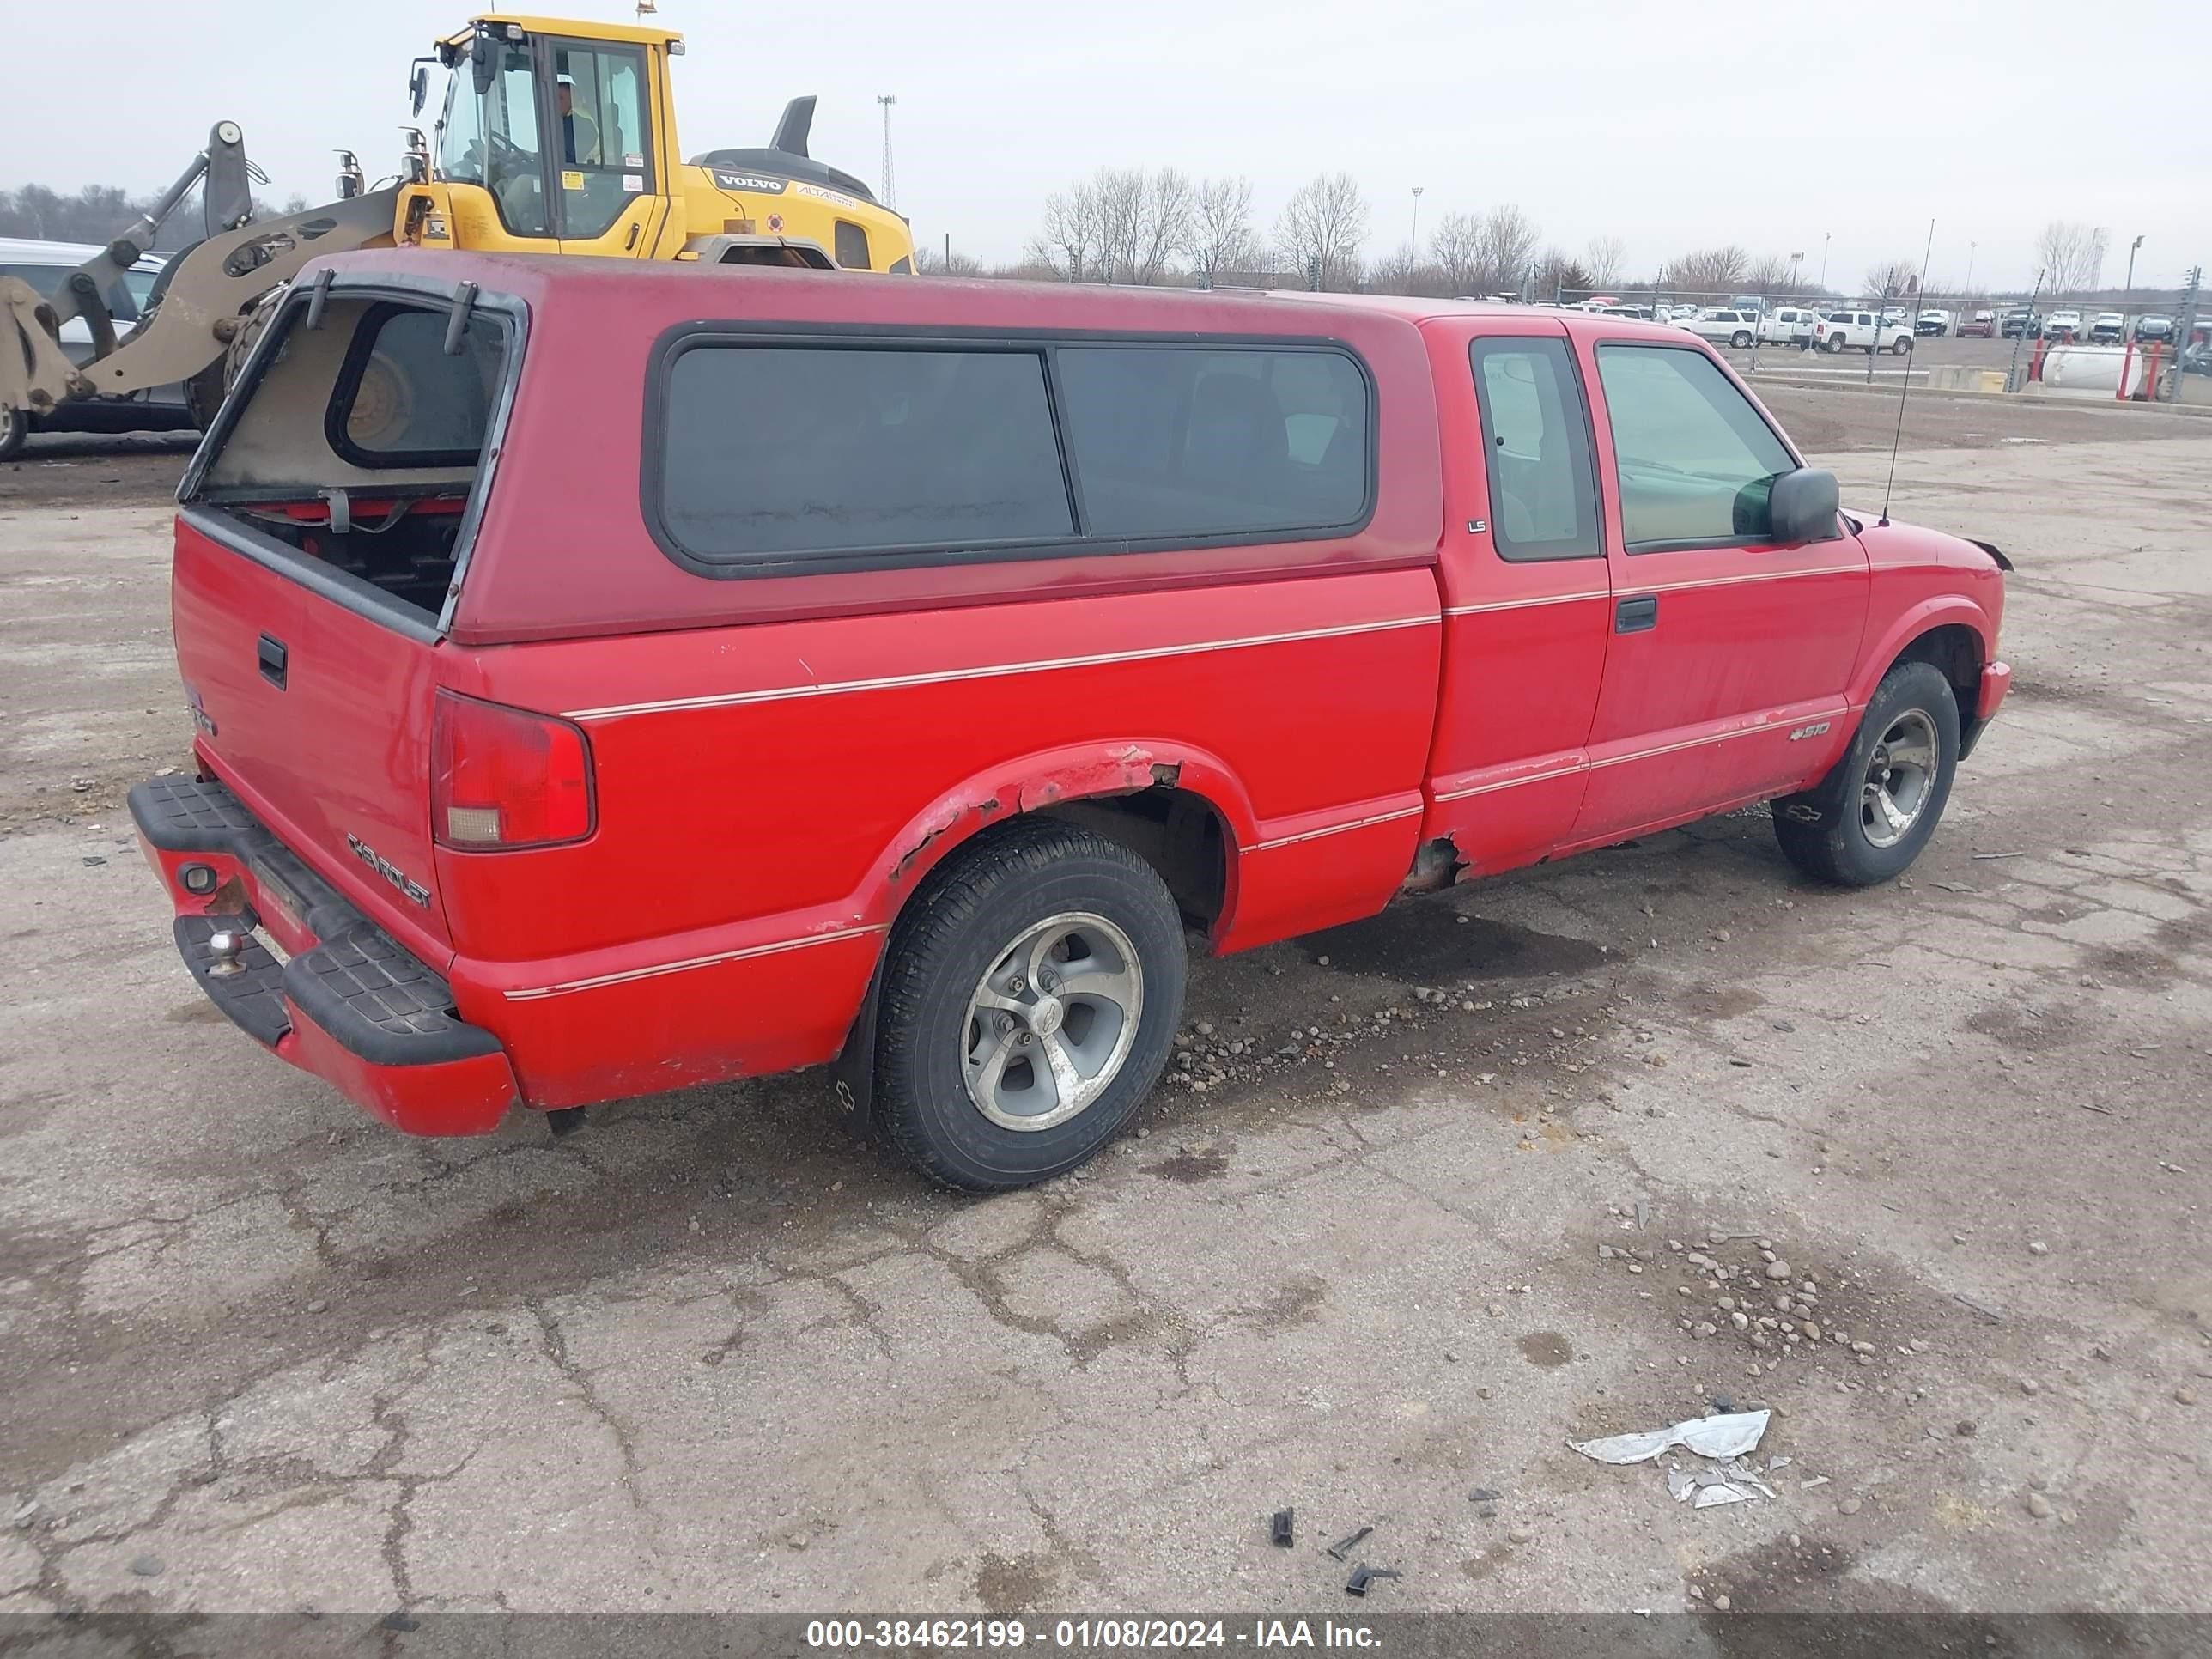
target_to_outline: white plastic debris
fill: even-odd
[[[1600,1462],[1617,1466],[1646,1462],[1678,1445],[1698,1455],[1719,1460],[1738,1457],[1754,1449],[1768,1425],[1771,1412],[1763,1409],[1753,1412],[1722,1414],[1686,1420],[1662,1430],[1624,1434],[1569,1444],[1571,1449]]]
[[[1748,1501],[1750,1494],[1743,1489],[1724,1482],[1702,1486],[1698,1489],[1692,1507],[1698,1509]]]

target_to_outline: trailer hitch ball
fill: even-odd
[[[226,978],[238,975],[246,971],[241,959],[243,950],[250,936],[241,930],[222,929],[210,933],[206,942],[210,959],[209,976]]]

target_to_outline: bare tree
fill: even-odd
[[[1169,274],[1170,260],[1190,241],[1194,198],[1189,178],[1174,168],[1150,174],[1141,169],[1107,167],[1047,198],[1042,228],[1024,249],[1024,264],[1048,265],[1064,280],[1157,283]]]
[[[2036,258],[2043,272],[2045,290],[2063,295],[2093,289],[2100,283],[2106,249],[2105,232],[2078,222],[2055,221],[2046,223],[2036,243]]]
[[[1864,282],[1870,297],[1881,299],[1893,299],[1917,292],[1918,286],[1915,265],[1908,259],[1894,258],[1870,265],[1865,272]]]
[[[964,252],[945,252],[927,244],[917,245],[914,258],[915,269],[918,274],[957,276],[980,276],[985,274],[985,268],[979,259]]]
[[[1593,285],[1602,289],[1614,285],[1620,281],[1625,268],[1626,245],[1619,236],[1601,235],[1591,238],[1586,247],[1584,264]]]
[[[1789,292],[1791,288],[1791,262],[1783,255],[1771,253],[1753,262],[1745,276],[1744,282],[1747,290],[1765,295],[1771,295]]]
[[[1535,223],[1517,206],[1502,204],[1482,216],[1479,259],[1480,281],[1477,291],[1486,293],[1519,291],[1540,235]]]
[[[1178,169],[1164,167],[1145,180],[1140,196],[1137,234],[1133,248],[1131,279],[1144,284],[1158,284],[1167,273],[1170,258],[1185,249],[1191,240],[1194,210],[1194,188],[1188,176]]]
[[[1668,283],[1674,290],[1690,294],[1722,294],[1742,283],[1750,263],[1748,253],[1739,245],[1729,245],[1693,251],[1675,258],[1667,268]]]
[[[1601,285],[1593,273],[1583,264],[1559,248],[1547,248],[1537,261],[1531,283],[1531,298],[1538,301],[1577,300],[1589,297]]]
[[[1430,244],[1431,261],[1439,270],[1451,295],[1471,296],[1480,291],[1482,223],[1480,216],[1462,212],[1446,213],[1433,228]]]
[[[1382,258],[1367,268],[1364,285],[1367,291],[1383,294],[1437,297],[1452,297],[1455,290],[1450,276],[1440,264],[1401,247]]]
[[[1282,251],[1301,271],[1317,270],[1322,288],[1340,290],[1355,286],[1359,274],[1358,250],[1369,229],[1370,210],[1357,180],[1347,172],[1317,176],[1293,194],[1278,222],[1276,234]]]
[[[1101,167],[1091,184],[1097,206],[1100,239],[1099,281],[1133,283],[1143,239],[1147,179],[1141,169]]]
[[[1024,252],[1028,261],[1050,267],[1061,279],[1072,282],[1103,279],[1100,267],[1102,230],[1099,206],[1095,191],[1090,183],[1079,183],[1047,197],[1042,227]]]
[[[1252,184],[1246,177],[1225,177],[1202,180],[1194,188],[1189,234],[1185,248],[1202,283],[1209,286],[1220,272],[1242,270],[1257,264],[1258,248],[1251,218]]]

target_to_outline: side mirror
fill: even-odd
[[[489,93],[496,77],[499,50],[487,33],[478,33],[471,43],[471,58],[473,88],[477,95],[482,96]]]
[[[419,118],[426,104],[428,90],[428,73],[427,65],[419,63],[414,67],[410,79],[410,106],[412,114]]]
[[[1838,538],[1839,488],[1834,473],[1823,469],[1802,466],[1773,479],[1769,497],[1771,533],[1776,544],[1797,544]]]

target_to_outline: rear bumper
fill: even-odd
[[[218,781],[152,779],[131,789],[129,802],[143,848],[172,898],[178,951],[202,988],[233,1022],[280,1058],[318,1075],[391,1127],[421,1136],[490,1133],[518,1097],[514,1069],[495,1036],[458,1018],[447,981],[392,939],[287,848]],[[209,940],[220,930],[249,935],[232,971],[217,963]],[[281,962],[259,936],[264,930],[289,957]]]

